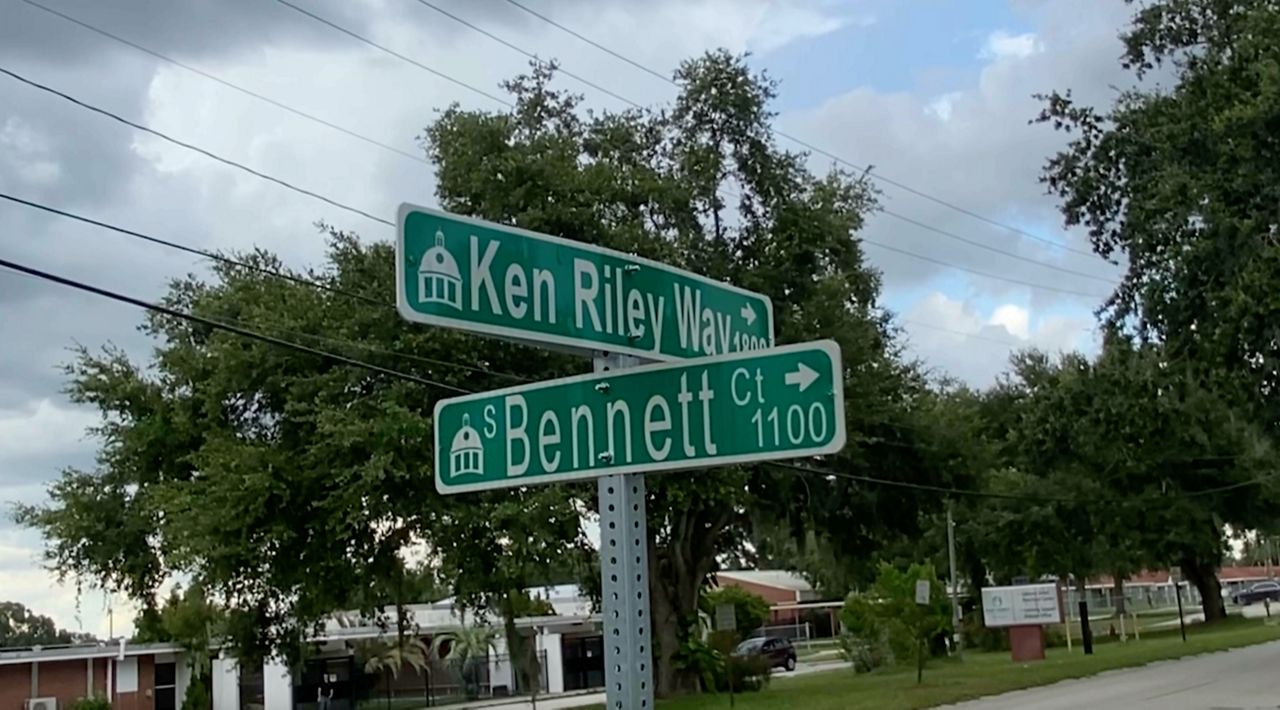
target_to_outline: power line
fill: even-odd
[[[543,61],[539,56],[454,14],[447,11],[427,0],[415,0],[421,4],[468,28],[489,38],[537,62]],[[639,109],[640,104],[582,76],[560,67],[559,72],[589,87]]]
[[[246,338],[328,360],[342,365],[355,367],[426,386],[461,394],[469,394],[471,390],[406,373],[275,337],[231,323],[178,310],[132,297],[1,258],[0,266],[21,274],[34,277],[175,318],[199,324]],[[769,462],[769,465],[791,471],[829,478],[843,478],[871,484],[956,495],[1013,500],[1031,500],[1044,502],[1095,503],[1096,499],[1071,498],[1054,496],[1033,496],[947,487],[885,479],[817,468],[786,462]],[[1167,500],[1182,497],[1197,497],[1235,489],[1264,482],[1280,474],[1272,473],[1249,480],[1209,489],[1172,496],[1149,496],[1156,500]]]
[[[1095,256],[1092,252],[1075,248],[1040,236],[1017,227],[991,218],[872,171],[870,166],[857,164],[811,143],[777,129],[772,129],[773,133],[802,147],[825,156],[852,169],[869,174],[872,178],[991,225],[1063,250],[1091,257]],[[528,7],[517,0],[506,0],[509,4],[570,35],[591,46],[667,83],[679,87],[678,83],[670,77],[622,54]]]
[[[1000,254],[1031,264],[1068,274],[1105,283],[1112,286],[1119,284],[1111,279],[1064,267],[1001,249],[916,220],[881,206],[879,212],[899,220],[946,237],[954,239],[981,249]]]
[[[768,462],[769,466],[784,470],[829,478],[841,478],[869,484],[940,493],[951,495],[992,499],[1091,505],[1098,502],[1097,498],[1018,494],[941,486],[886,479],[814,467],[788,462]],[[1173,495],[1150,495],[1124,498],[1124,502],[1147,501],[1164,501],[1197,498],[1260,484],[1280,476],[1280,472],[1273,472],[1232,484],[1196,491],[1181,492]]]
[[[379,306],[389,305],[384,302],[371,297],[337,288],[322,283],[228,257],[222,254],[193,247],[141,233],[50,206],[20,198],[4,192],[0,192],[0,198],[11,202],[118,233],[127,236],[198,256],[229,265],[267,275],[294,283],[318,289],[355,300]]]
[[[475,86],[395,51],[351,30],[300,7],[287,0],[275,0],[280,4],[366,44],[398,58],[436,76],[507,107],[513,107],[510,102]]]
[[[361,294],[331,286],[325,283],[264,267],[227,256],[219,253],[190,246],[126,228],[42,203],[32,201],[0,191],[0,198],[27,207],[90,225],[126,236],[280,279],[299,285],[313,288],[377,307],[394,309],[394,304]],[[344,342],[350,346],[444,366],[451,366],[519,381],[528,381],[528,378],[510,373],[471,366],[466,364],[388,351],[380,351],[360,343]],[[909,319],[901,319],[906,323],[917,326],[1011,347],[1019,347],[1023,344]]]
[[[78,99],[70,95],[46,85],[27,78],[4,67],[0,67],[0,72],[27,85],[63,99],[73,104],[176,145],[198,153],[223,164],[233,167],[298,193],[388,226],[395,226],[392,222],[351,206],[344,204],[315,192],[297,186],[284,180],[262,172],[189,143],[184,142],[159,131]]]
[[[187,142],[179,140],[159,131],[83,101],[63,92],[25,77],[1,66],[0,72],[32,87],[59,97],[76,105],[189,150],[306,196],[388,226],[394,226],[392,222],[284,180],[260,171]],[[981,276],[1024,286],[1094,299],[1106,298],[1104,296],[1030,282],[972,269],[862,237],[865,242],[947,268],[953,268]],[[435,71],[382,46],[370,43],[374,46],[415,65],[433,72]],[[346,30],[322,18],[316,19],[345,32]],[[1032,261],[1054,269],[1059,267]],[[276,1],[294,8],[285,0]],[[307,11],[296,8],[301,13],[311,16]],[[1026,259],[1017,254],[1015,258]]]
[[[434,388],[467,395],[470,390],[406,373],[281,339],[246,328],[149,302],[31,267],[5,259],[0,258],[0,266],[27,275],[175,318],[192,322],[279,347],[328,360],[344,365],[366,369],[370,371]]]
[[[423,157],[400,149],[316,116],[264,95],[245,88],[213,74],[166,55],[67,14],[48,7],[34,0],[20,0],[26,4],[146,54],[215,82],[223,86],[271,105],[376,147],[423,164],[430,165],[430,161]]]
[[[882,208],[881,211],[888,215],[948,238],[957,240],[963,243],[1042,267],[1080,277],[1100,281],[1114,286],[1115,282],[1103,277],[1049,263],[977,241]],[[471,22],[438,7],[427,0],[415,0],[421,4],[474,31],[527,57],[540,61],[537,55]],[[929,259],[913,252],[892,247],[860,237],[866,241],[906,254],[988,277],[1029,286],[1028,282],[1013,280],[960,267],[941,260]],[[584,84],[635,107],[640,107],[639,103],[569,71],[561,67],[560,71]],[[1090,298],[1104,298],[1090,294],[1051,287],[1031,285],[1048,290],[1086,296]],[[325,21],[328,25],[352,35],[376,47],[382,47],[360,37],[334,23]],[[514,5],[550,23],[549,19],[512,0],[507,0]],[[386,49],[394,57],[417,64],[410,59]],[[553,22],[557,26],[598,47],[600,46]],[[678,86],[675,82],[664,77],[669,83]],[[775,130],[778,135],[788,137]],[[286,0],[276,1],[288,4]],[[656,72],[649,72],[659,76]]]
[[[193,247],[163,239],[47,205],[23,199],[0,191],[0,198],[18,204],[155,244],[283,280],[298,285],[312,288],[376,307],[395,311],[395,304],[350,291],[333,287],[321,282],[297,276],[228,257],[222,254]],[[457,362],[386,350],[355,341],[336,339],[323,336],[292,331],[279,326],[267,325],[271,329],[295,337],[305,337],[321,342],[360,349],[380,354],[505,378],[520,382],[528,382],[528,378],[518,375]]]
[[[871,240],[861,237],[862,241],[888,250],[945,267],[967,272],[972,274],[1027,287],[1034,288],[1070,295],[1080,296],[1092,299],[1103,299],[1108,296],[1067,289],[1003,276],[989,272],[972,269],[890,245],[882,242]]]

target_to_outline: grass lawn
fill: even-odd
[[[1187,643],[1183,643],[1177,630],[1142,635],[1142,640],[1098,645],[1093,656],[1084,656],[1078,645],[1070,655],[1065,649],[1050,649],[1046,661],[1014,665],[1006,653],[967,653],[964,660],[936,660],[926,667],[922,684],[916,685],[914,668],[900,667],[857,676],[852,670],[833,671],[789,678],[784,674],[776,675],[770,687],[763,692],[736,696],[736,708],[765,710],[779,708],[803,708],[807,710],[831,710],[849,708],[925,708],[1095,674],[1107,670],[1143,665],[1150,662],[1280,639],[1280,625],[1269,625],[1259,620],[1233,618],[1216,625],[1188,627]],[[685,697],[658,703],[661,710],[688,710],[729,707],[729,696],[725,694]]]

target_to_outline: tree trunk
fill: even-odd
[[[697,632],[698,616],[697,604],[701,585],[713,568],[717,543],[732,514],[723,511],[690,508],[673,514],[667,544],[659,545],[651,537],[649,546],[650,598],[655,684],[655,693],[662,697],[698,691],[697,673],[676,667],[675,658],[685,634]]]
[[[1181,569],[1187,580],[1197,588],[1202,600],[1202,609],[1206,622],[1221,620],[1226,618],[1226,612],[1221,593],[1221,586],[1217,574],[1217,561],[1205,561],[1197,557],[1194,552],[1184,552],[1181,561]]]
[[[1113,585],[1114,615],[1118,617],[1125,615],[1126,609],[1125,586],[1124,588],[1125,576],[1118,572],[1113,574]]]
[[[536,648],[536,641],[525,636],[515,625],[514,595],[522,593],[515,591],[507,593],[502,605],[504,629],[509,660],[514,672],[513,680],[517,686],[536,695],[537,691],[540,687],[541,671]],[[513,694],[516,689],[512,688]]]

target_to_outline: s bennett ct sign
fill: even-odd
[[[591,478],[612,474],[665,471],[836,453],[845,443],[843,372],[839,348],[834,341],[817,342],[597,373],[442,400],[435,405],[435,477],[437,490],[444,494]]]
[[[583,351],[607,351],[653,360],[673,360],[765,349],[773,346],[773,309],[770,298],[652,261],[584,243],[406,204],[398,212],[396,248],[396,295],[399,314],[409,321],[458,329],[522,341],[551,344]]]

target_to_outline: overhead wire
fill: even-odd
[[[215,252],[190,246],[160,238],[72,212],[22,198],[0,191],[0,199],[110,231],[125,236],[195,255],[232,266],[343,297],[361,303],[395,312],[395,304],[351,291],[334,287],[323,282],[264,267]],[[309,338],[330,343],[440,366],[446,366],[523,382],[529,381],[527,377],[458,362],[387,350],[356,341],[338,339],[286,330],[279,327],[267,326],[291,336]]]
[[[1059,249],[1091,257],[1095,256],[1092,252],[1075,248],[1057,241],[1043,237],[1009,224],[993,219],[947,200],[940,198],[871,170],[872,166],[857,164],[818,146],[775,128],[773,133],[802,147],[829,158],[859,172],[865,172],[874,179],[988,224]],[[508,4],[562,31],[591,46],[673,86],[680,85],[670,76],[645,65],[529,7],[518,0],[505,0]]]
[[[1058,287],[1005,276],[963,266],[861,236],[862,240],[889,250],[947,268],[952,268],[972,274],[1017,285],[1096,300],[1107,296],[1073,289]],[[1041,261],[956,235],[948,231],[930,227],[931,231],[945,236],[1026,262],[1061,272],[1114,284],[1104,278]],[[438,72],[409,57],[366,38],[337,23],[296,7],[287,0],[275,0],[317,20],[334,29],[380,50],[400,60],[425,69],[434,74]],[[538,60],[537,55],[434,5],[426,0],[415,0],[420,3],[473,30],[526,56]],[[634,106],[641,105],[606,89],[600,89]],[[595,88],[602,88],[576,74],[566,74]],[[909,220],[917,224],[924,224],[894,213],[896,217]],[[503,102],[507,107],[512,105],[508,102]]]
[[[360,34],[301,7],[288,0],[275,0],[280,4],[314,20],[330,27],[363,43],[417,67],[433,75],[484,97],[506,107],[513,107],[512,103],[504,99],[396,51],[372,40]]]
[[[325,196],[217,154],[193,144],[179,140],[157,130],[76,98],[45,84],[35,81],[0,65],[0,73],[38,90],[56,96],[77,106],[111,119],[122,124],[156,137],[175,145],[200,154],[218,162],[238,169],[259,178],[338,208],[388,226],[394,226],[394,223],[365,211],[342,203]]]
[[[74,104],[219,162],[330,205],[388,226],[394,226],[390,221],[245,165],[188,142],[182,141],[143,124],[135,122],[0,66],[0,72],[32,87],[57,96]],[[865,237],[861,237],[863,241],[887,250],[943,267],[954,269],[982,277],[1022,286],[1092,299],[1102,299],[1102,295],[1004,276],[995,273],[974,269]],[[1101,278],[1049,264],[984,245],[917,222],[893,212],[895,217],[915,222],[925,227],[970,243],[1038,265],[1090,278]],[[417,66],[421,64],[380,45],[372,45]],[[341,31],[346,29],[317,16],[320,21]],[[296,7],[299,12],[309,16],[313,14]],[[276,0],[290,7],[295,7],[285,0]],[[378,141],[354,134],[373,143]],[[364,41],[363,37],[347,32]],[[31,0],[22,0],[37,6]]]
[[[332,286],[322,282],[258,265],[217,252],[198,248],[161,238],[46,204],[22,198],[0,190],[0,199],[123,235],[218,262],[320,290],[380,308],[395,309],[393,303]],[[901,321],[915,326],[1010,347],[1020,347],[1029,344],[1000,339],[906,318]],[[520,381],[528,380],[512,373],[479,368],[475,371]],[[472,366],[448,361],[434,361],[434,364],[451,365],[466,368]],[[412,359],[424,359],[420,356],[397,354]],[[368,346],[350,343],[354,346],[364,348]],[[429,358],[423,362],[432,362]]]
[[[271,336],[250,329],[150,302],[32,267],[0,257],[0,267],[55,283],[62,286],[78,290],[178,319],[196,323],[239,336],[350,366],[368,370],[433,388],[461,394],[470,394],[470,390],[362,361]]]
[[[470,394],[471,390],[367,362],[272,336],[238,324],[192,313],[150,302],[22,264],[8,259],[0,258],[0,266],[16,273],[45,280],[60,285],[178,319],[196,323],[235,335],[330,361],[338,364],[362,369],[436,389],[459,394]],[[958,488],[893,480],[819,468],[788,462],[766,462],[772,467],[825,478],[842,478],[870,484],[947,494],[999,499],[1082,504],[1097,503],[1096,499],[1090,498],[1019,494]],[[1149,497],[1158,500],[1197,497],[1262,483],[1280,474],[1272,473],[1249,480],[1205,490]]]
[[[211,73],[113,33],[66,13],[49,7],[34,0],[19,0],[32,7],[38,9],[92,32],[217,83],[230,89],[351,137],[365,143],[425,165],[432,164],[425,157],[411,153],[370,137],[229,81]]]

